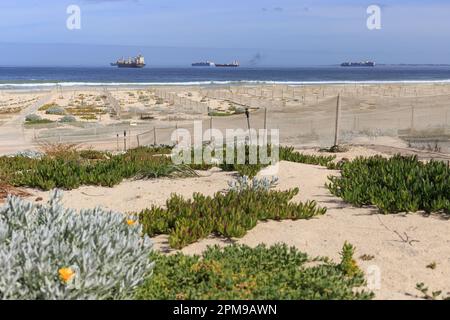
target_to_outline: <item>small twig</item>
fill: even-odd
[[[394,231],[393,232],[398,235],[401,240],[406,243],[407,243],[412,246],[412,243],[415,242],[421,242],[418,240],[410,239],[407,233],[405,231],[404,233],[404,237],[397,231],[396,230]]]
[[[396,230],[392,230],[384,224],[379,215],[377,215],[377,217],[380,223],[383,227],[389,231],[394,233],[400,238],[403,243],[406,243],[412,246],[414,242],[420,242],[419,240],[411,239],[410,239],[409,235],[405,232],[403,232],[404,236],[403,236]]]
[[[80,193],[87,196],[98,197],[105,196],[105,194],[94,195],[92,194],[87,194],[86,192],[82,192]]]

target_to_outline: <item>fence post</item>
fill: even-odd
[[[337,99],[336,110],[335,127],[334,146],[338,146],[339,140],[339,133],[340,115],[340,94],[338,94]]]
[[[250,123],[250,115],[249,110],[247,107],[245,110],[245,114],[247,119],[247,123],[249,132],[249,141],[251,145],[252,143],[251,139],[251,135],[250,128],[251,130]]]
[[[128,132],[128,147],[131,148],[132,148],[132,132],[130,129]]]
[[[127,149],[126,142],[126,138],[127,134],[125,130],[124,132],[124,151],[128,150]]]
[[[155,147],[157,143],[156,136],[156,127],[153,128],[154,141],[154,145]]]
[[[210,143],[212,140],[212,134],[213,122],[213,118],[211,115],[210,120]]]
[[[264,128],[266,131],[267,127],[267,107],[265,107],[264,110]]]
[[[137,143],[137,147],[140,147],[140,142],[139,135],[136,135]]]

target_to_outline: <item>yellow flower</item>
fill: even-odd
[[[135,220],[129,219],[125,221],[127,222],[126,223],[130,226],[134,225],[136,222]]]
[[[68,267],[70,268],[62,268],[58,270],[59,276],[61,280],[62,281],[66,283],[70,281],[75,275],[75,273],[72,268]]]

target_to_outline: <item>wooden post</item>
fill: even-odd
[[[124,131],[124,151],[128,150],[127,149],[126,137],[127,135],[126,131]]]
[[[119,135],[117,132],[117,151],[119,151]]]
[[[210,143],[212,140],[212,136],[213,122],[213,118],[211,115],[210,120]]]
[[[415,108],[413,105],[411,108],[411,124],[410,129],[412,133],[414,130],[414,122],[415,112]]]
[[[250,115],[249,110],[247,107],[245,110],[245,114],[247,119],[247,123],[249,132],[249,143],[252,144],[251,135],[250,128],[251,130],[250,121]]]
[[[267,109],[265,106],[264,111],[264,128],[266,131],[267,127]]]
[[[156,127],[153,128],[154,141],[154,145],[155,147],[157,143],[156,136]]]
[[[335,128],[334,145],[334,146],[338,146],[339,140],[339,133],[340,115],[340,94],[338,94],[336,108]]]

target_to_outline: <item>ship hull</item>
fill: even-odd
[[[226,65],[216,64],[216,67],[220,67],[225,68],[223,67],[228,68],[236,68],[240,66],[238,65]]]
[[[145,66],[145,64],[117,64],[116,66],[119,68],[144,68]]]
[[[195,67],[213,67],[214,65],[215,64],[203,63],[192,63],[192,65],[190,66]]]
[[[367,62],[369,63],[343,63],[342,62],[341,67],[374,67],[375,65],[375,63],[371,62]]]

